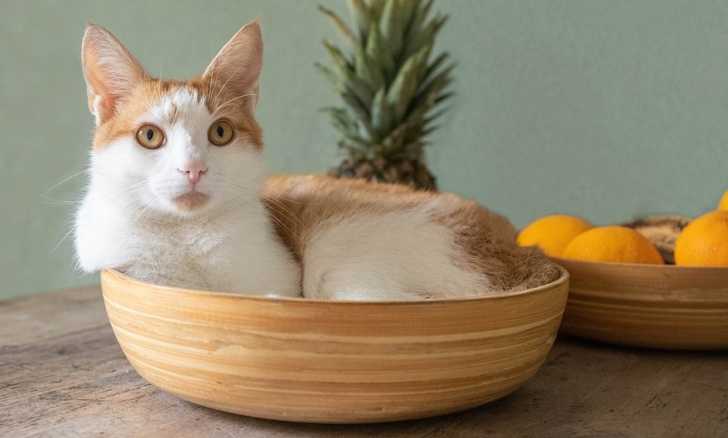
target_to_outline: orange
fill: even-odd
[[[728,191],[726,191],[722,197],[719,203],[718,208],[719,211],[728,211]]]
[[[682,232],[676,241],[675,252],[675,260],[677,265],[692,266],[728,266],[728,211],[713,211],[693,220]]]
[[[552,215],[541,218],[531,223],[520,232],[517,239],[518,244],[522,246],[537,246],[543,250],[548,256],[556,257],[561,256],[564,249],[573,238],[592,227],[590,223],[578,217],[558,214],[559,215]]]
[[[628,263],[659,264],[664,263],[660,253],[652,243],[640,233],[632,229],[619,226],[608,226],[594,228],[581,234],[572,240],[563,253],[564,258],[591,261]]]

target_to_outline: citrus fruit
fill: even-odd
[[[683,231],[677,239],[675,250],[675,258],[676,264],[686,266],[728,266],[728,211],[713,211],[693,220]]]
[[[718,208],[719,211],[728,211],[728,191],[726,191],[722,197],[719,203]]]
[[[563,258],[591,261],[629,263],[660,264],[664,263],[660,254],[656,248],[648,239],[638,232],[632,229],[620,226],[595,227],[583,233],[572,240],[564,251]]]
[[[520,232],[517,239],[518,244],[522,246],[537,246],[543,250],[548,256],[556,257],[561,256],[563,251],[573,238],[592,227],[590,223],[578,217],[566,215],[558,214],[556,215],[550,215],[539,219],[531,223]]]

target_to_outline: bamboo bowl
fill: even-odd
[[[565,333],[581,337],[622,345],[668,349],[703,350],[728,348],[728,268],[686,267],[667,265],[650,265],[588,262],[562,259],[553,259],[571,273],[571,289],[561,330]]]
[[[568,274],[565,270],[557,281],[534,289],[490,297],[412,302],[337,302],[287,298],[268,298],[180,289],[143,283],[114,271],[104,271],[101,276],[104,301],[111,326],[126,357],[139,374],[155,386],[194,403],[229,412],[263,418],[303,422],[346,423],[380,422],[427,417],[470,408],[502,397],[514,391],[538,371],[553,344],[565,307],[568,291]]]

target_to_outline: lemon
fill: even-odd
[[[664,263],[659,251],[648,239],[638,232],[629,228],[618,226],[595,227],[583,233],[572,240],[564,251],[563,257],[571,259],[591,261],[627,263],[660,264]]]
[[[676,241],[675,254],[676,265],[691,266],[728,266],[728,211],[713,211],[693,220],[682,232]]]
[[[590,223],[578,217],[558,214],[544,217],[537,220],[531,223],[520,232],[517,239],[518,244],[522,246],[537,246],[543,250],[548,256],[557,257],[561,256],[566,247],[573,238],[592,227]]]

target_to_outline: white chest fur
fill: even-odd
[[[86,197],[77,217],[76,226],[76,243],[80,266],[88,272],[112,266],[121,268],[130,275],[141,280],[162,284],[183,286],[189,288],[262,294],[272,293],[291,296],[300,295],[300,269],[274,234],[261,205],[256,201],[246,206],[244,211],[229,211],[215,215],[203,215],[193,219],[167,218],[151,215],[110,202],[111,198],[92,191]]]

